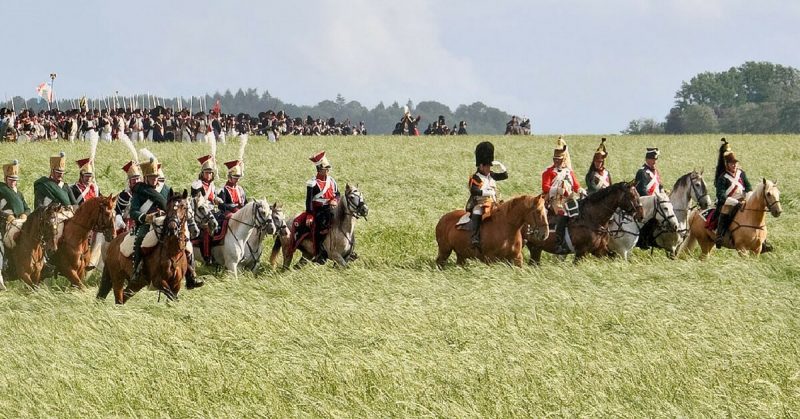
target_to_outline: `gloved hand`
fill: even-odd
[[[503,173],[507,171],[507,170],[506,166],[502,163],[498,161],[494,160],[496,161],[492,161],[492,165],[494,166],[498,166],[500,170],[499,173]]]
[[[11,223],[15,219],[14,215],[10,214],[9,213],[6,217],[6,223]]]
[[[156,214],[154,213],[149,213],[151,214],[146,214],[145,218],[145,222],[149,224],[151,224],[156,216]]]
[[[581,197],[586,197],[587,195],[587,191],[583,188],[579,188],[578,193]]]
[[[22,221],[24,221],[26,220],[28,215],[25,213],[21,213],[19,217],[16,218],[20,220]]]
[[[311,226],[313,222],[313,217],[309,216],[307,216],[305,222],[305,223],[307,227],[311,227]]]
[[[214,198],[214,203],[219,205],[224,203],[224,201],[218,196]]]

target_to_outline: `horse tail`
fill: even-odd
[[[275,239],[270,256],[270,262],[271,266],[275,267],[276,261],[282,245],[281,240],[279,236],[276,236]]]
[[[109,270],[108,264],[104,264],[103,270],[96,298],[99,299],[105,299],[112,288],[112,283],[110,275]]]

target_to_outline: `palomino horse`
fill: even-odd
[[[640,203],[643,209],[643,217],[641,221],[635,221],[632,216],[619,210],[615,212],[609,224],[608,229],[610,238],[608,245],[609,250],[622,257],[627,261],[632,249],[636,246],[642,227],[651,220],[655,220],[658,230],[666,232],[677,232],[678,224],[672,203],[667,195],[663,193],[658,193],[653,195],[640,197]]]
[[[255,272],[263,252],[263,243],[266,236],[272,236],[277,239],[277,235],[287,235],[289,228],[285,221],[282,205],[276,202],[270,208],[270,218],[268,222],[260,228],[250,234],[246,244],[245,255],[239,265],[244,268]]]
[[[142,273],[137,283],[129,283],[133,270],[133,259],[124,256],[119,248],[125,236],[117,236],[109,245],[107,257],[97,295],[97,299],[105,299],[109,292],[113,289],[116,304],[123,304],[142,288],[147,285],[165,294],[168,299],[177,300],[183,278],[188,267],[186,252],[187,235],[186,236],[189,207],[187,200],[188,193],[185,189],[182,195],[173,195],[168,199],[166,216],[153,223],[152,227],[155,231],[159,243],[142,256]]]
[[[565,229],[565,234],[570,251],[575,253],[575,263],[589,253],[599,257],[607,255],[609,235],[606,227],[613,214],[618,208],[627,213],[634,214],[635,220],[641,220],[643,216],[642,208],[633,182],[620,182],[603,189],[588,196],[580,201],[579,213],[575,218],[570,218]],[[551,235],[543,241],[529,238],[527,246],[531,254],[530,264],[538,264],[543,250],[555,254],[564,254],[558,252],[558,243],[556,243],[556,235]]]
[[[651,245],[665,250],[668,258],[674,258],[680,245],[688,236],[687,221],[692,199],[701,209],[706,209],[710,204],[710,200],[705,182],[703,178],[703,170],[694,170],[680,177],[675,184],[669,195],[678,223],[678,230],[675,231],[665,225],[656,225],[652,232]]]
[[[781,215],[780,192],[775,183],[762,178],[762,180],[746,198],[744,203],[733,218],[729,230],[729,238],[724,241],[725,247],[735,249],[743,256],[751,253],[757,256],[761,253],[763,244],[767,237],[766,222],[766,213],[769,212],[772,216],[777,218]],[[689,235],[681,247],[680,252],[691,250],[698,242],[702,252],[700,258],[706,260],[715,246],[716,231],[706,229],[704,216],[699,210],[693,210],[689,217]]]
[[[480,250],[473,247],[470,239],[472,232],[457,228],[457,223],[467,213],[463,210],[458,210],[447,213],[440,218],[435,230],[438,246],[437,267],[443,268],[452,251],[456,251],[456,263],[463,266],[467,259],[478,259],[486,263],[497,261],[504,261],[521,267],[523,263],[522,249],[523,245],[522,229],[527,225],[534,230],[533,235],[544,241],[548,237],[549,230],[544,196],[524,195],[498,204],[492,212],[491,216],[482,222],[480,228]]]
[[[60,216],[69,218],[63,219],[63,227],[59,233],[58,248],[49,262],[76,287],[80,289],[84,288],[83,280],[86,275],[86,269],[90,262],[91,250],[89,243],[89,236],[92,231],[103,234],[106,242],[113,240],[117,236],[114,224],[116,196],[112,195],[95,197],[85,202],[74,212],[74,216],[69,216],[70,211],[62,211]]]
[[[337,262],[341,267],[346,267],[354,245],[354,239],[355,219],[368,216],[368,207],[362,194],[358,189],[347,184],[345,188],[344,205],[340,204],[331,209],[333,213],[328,234],[324,236],[322,245],[330,258]],[[283,268],[288,269],[291,264],[295,250],[301,250],[302,258],[297,265],[302,266],[314,257],[313,237],[304,238],[300,243],[294,243],[294,227],[286,234],[278,234],[275,241],[270,258],[270,262],[273,268],[276,264],[279,251],[283,247]]]
[[[227,227],[222,244],[212,247],[211,254],[215,263],[223,265],[229,271],[238,277],[238,266],[244,258],[249,236],[272,221],[268,213],[269,205],[265,199],[251,201],[231,216],[227,222]],[[199,249],[196,249],[195,257],[199,257]]]
[[[57,204],[40,207],[29,216],[22,225],[21,230],[16,232],[10,231],[5,234],[18,234],[18,238],[6,237],[4,241],[0,246],[4,252],[0,252],[0,267],[5,256],[9,262],[10,276],[19,277],[30,287],[35,288],[40,284],[42,271],[45,263],[45,252],[51,252],[57,248],[57,242],[56,238],[58,221],[55,214],[61,207]],[[13,248],[7,248],[5,243],[9,243],[13,240],[17,240]],[[5,285],[1,274],[0,277],[0,290],[5,290]]]

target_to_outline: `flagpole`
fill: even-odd
[[[51,84],[50,101],[51,101],[51,103],[55,96],[54,89],[54,81],[57,76],[57,74],[55,73],[51,73],[50,76],[51,80]],[[59,102],[56,102],[56,106],[59,111],[60,109],[58,103]],[[48,106],[48,109],[50,109],[50,106]]]

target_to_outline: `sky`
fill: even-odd
[[[633,119],[644,117],[663,121],[682,82],[703,71],[723,71],[748,61],[766,61],[800,68],[800,1],[794,0],[414,0],[205,1],[40,1],[32,2],[3,2],[0,8],[4,21],[0,33],[5,41],[0,76],[4,96],[34,97],[35,87],[57,73],[54,89],[58,97],[126,95],[148,92],[170,98],[252,88],[297,105],[312,105],[340,94],[370,108],[380,103],[434,100],[454,107],[477,101],[532,120],[534,133],[596,134],[620,132]]]

